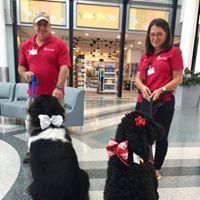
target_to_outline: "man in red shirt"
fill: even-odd
[[[55,37],[51,33],[50,17],[44,12],[40,12],[33,20],[33,26],[35,33],[35,35],[23,43],[20,47],[20,55],[19,62],[18,71],[21,77],[25,79],[29,84],[28,94],[30,98],[26,101],[28,106],[32,100],[35,96],[39,96],[43,94],[50,94],[54,96],[64,105],[64,87],[65,83],[68,73],[68,68],[70,65],[70,60],[68,50],[66,44],[61,40]],[[34,87],[34,94],[32,90],[30,83],[34,74],[39,83]],[[30,128],[28,126],[28,131]]]

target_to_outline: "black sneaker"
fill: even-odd
[[[28,151],[23,159],[23,163],[26,164],[30,163],[30,153]]]

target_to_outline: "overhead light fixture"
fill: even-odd
[[[134,45],[130,45],[131,49],[133,46]]]
[[[143,43],[140,41],[138,41],[138,44],[141,45]]]
[[[117,37],[119,40],[120,36],[120,35],[118,35]]]
[[[55,34],[55,32],[53,31],[50,32],[53,34]]]
[[[89,34],[87,33],[85,33],[85,36],[89,36]]]

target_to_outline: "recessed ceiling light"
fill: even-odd
[[[130,45],[131,49],[133,46],[134,45]]]
[[[85,36],[89,36],[89,34],[87,33],[85,33]]]
[[[141,44],[143,43],[140,41],[138,41],[139,46]]]
[[[120,38],[120,35],[118,35],[117,38]]]
[[[53,34],[55,34],[55,32],[53,31],[50,32]]]

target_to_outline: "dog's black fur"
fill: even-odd
[[[129,166],[127,166],[119,159],[117,155],[112,156],[109,160],[108,164],[106,185],[104,191],[104,200],[156,200],[160,198],[157,191],[158,183],[153,166],[148,162],[149,154],[149,145],[152,145],[154,141],[162,137],[164,133],[164,128],[152,121],[149,117],[144,114],[139,112],[134,111],[127,114],[122,120],[117,129],[115,139],[119,143],[128,140],[128,153],[129,151],[128,162]],[[146,126],[136,126],[135,122],[135,118],[139,116],[146,119]],[[133,152],[141,157],[144,161],[144,163],[139,165],[133,162]]]
[[[75,151],[72,145],[71,138],[67,129],[63,126],[58,128],[51,124],[49,128],[53,131],[57,129],[61,129],[65,131],[65,137],[69,142],[64,142],[60,140],[54,141],[50,139],[41,139],[31,143],[30,151],[31,157],[31,162],[30,162],[33,180],[32,184],[29,186],[28,190],[31,197],[35,200],[89,200],[89,178],[87,173],[83,170],[79,168],[77,156]],[[47,115],[50,117],[53,115],[61,115],[64,120],[65,114],[64,110],[56,98],[50,95],[42,95],[36,98],[28,110],[30,118],[31,127],[36,127],[31,133],[30,137],[38,135],[45,130],[41,130],[38,115],[43,114]]]

